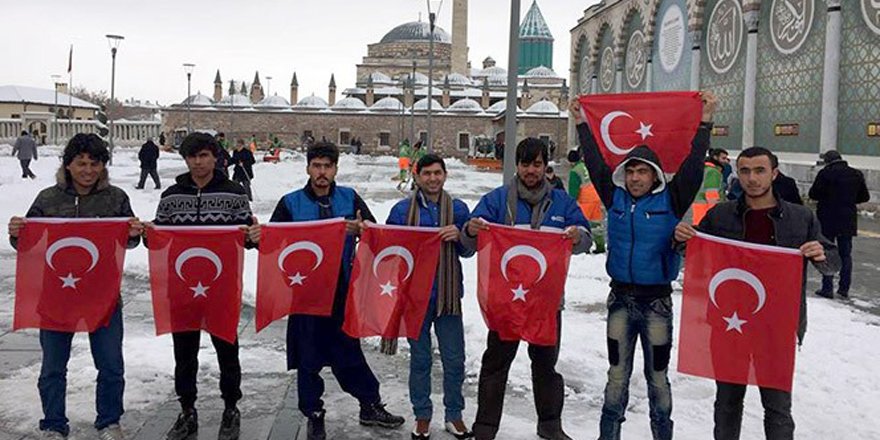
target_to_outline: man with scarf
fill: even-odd
[[[462,392],[465,370],[465,358],[461,300],[463,293],[463,281],[460,257],[471,257],[475,251],[461,245],[459,238],[460,231],[469,217],[469,210],[465,203],[450,196],[444,189],[447,173],[444,160],[435,154],[426,154],[415,164],[414,174],[417,187],[411,196],[398,202],[392,209],[387,220],[387,224],[441,228],[439,234],[444,242],[426,316],[418,339],[409,339],[411,356],[409,381],[410,397],[416,421],[412,436],[413,440],[430,439],[430,423],[432,416],[431,387],[432,343],[430,331],[432,326],[437,337],[443,368],[443,381],[446,431],[461,440],[472,436],[462,419],[464,400]]]
[[[576,202],[563,191],[554,189],[544,176],[549,154],[547,145],[539,139],[529,138],[519,143],[516,150],[517,175],[511,182],[490,192],[482,197],[460,236],[463,246],[476,250],[478,231],[489,229],[488,222],[534,229],[563,231],[572,241],[574,254],[587,252],[591,245],[589,224]],[[497,332],[489,331],[487,348],[483,356],[479,381],[478,406],[473,432],[477,440],[494,439],[499,428],[508,373],[518,348],[518,341],[502,341]],[[533,388],[538,419],[537,434],[543,439],[570,440],[562,429],[561,418],[564,396],[564,382],[562,376],[555,370],[561,337],[558,337],[556,346],[541,346],[530,344],[528,351],[531,361]],[[561,303],[558,331],[561,335]]]
[[[364,220],[376,221],[365,202],[353,189],[337,185],[335,179],[338,169],[339,150],[336,144],[321,142],[308,147],[307,154],[307,170],[309,179],[304,188],[292,192],[284,196],[277,205],[269,222],[299,222],[342,217],[346,219],[347,235],[337,287],[334,296],[333,312],[330,317],[303,315],[291,315],[288,320],[287,341],[288,368],[298,370],[297,379],[298,404],[301,412],[308,418],[307,440],[322,440],[326,438],[323,401],[324,382],[320,374],[323,367],[329,366],[343,390],[357,399],[360,404],[360,425],[396,428],[404,423],[404,419],[387,412],[379,394],[379,383],[366,361],[358,339],[349,337],[341,330],[345,314],[345,304],[355,253],[356,238],[360,235]]]

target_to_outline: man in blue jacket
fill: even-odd
[[[385,224],[430,227],[440,228],[439,234],[444,242],[431,294],[431,298],[419,338],[409,340],[411,357],[409,385],[411,402],[417,422],[411,437],[415,440],[426,440],[430,438],[430,423],[432,416],[431,388],[432,344],[430,331],[432,326],[437,337],[443,368],[443,382],[446,430],[458,439],[470,438],[471,434],[462,419],[464,400],[462,392],[465,370],[465,356],[461,301],[464,291],[460,257],[471,257],[475,250],[464,247],[460,242],[459,235],[469,217],[469,210],[465,203],[458,199],[453,199],[444,189],[447,173],[444,160],[435,154],[426,154],[416,163],[414,171],[417,188],[411,196],[398,202],[391,211]]]
[[[517,173],[515,178],[506,185],[495,189],[482,197],[461,235],[462,244],[471,249],[476,249],[478,231],[489,229],[488,223],[502,224],[526,228],[563,231],[573,244],[573,253],[585,253],[591,246],[589,224],[576,202],[565,191],[554,189],[544,176],[548,160],[548,147],[542,140],[529,138],[519,143],[516,150]],[[499,428],[508,373],[518,348],[518,341],[502,341],[497,332],[489,331],[487,348],[483,356],[479,382],[477,415],[472,429],[477,440],[494,439]],[[571,440],[562,429],[561,418],[564,396],[564,380],[556,370],[560,337],[555,346],[541,346],[530,344],[528,351],[532,364],[532,380],[538,419],[537,433],[542,439]],[[561,313],[558,319],[561,336]]]
[[[364,220],[375,221],[367,205],[353,189],[335,184],[339,154],[336,144],[322,142],[310,146],[307,152],[307,171],[310,178],[305,187],[285,195],[276,206],[270,222],[299,222],[342,217],[346,219],[348,233],[343,254],[343,260],[335,293],[332,317],[322,317],[303,315],[291,315],[288,321],[287,344],[288,369],[297,369],[297,388],[300,410],[308,419],[307,440],[322,440],[326,438],[322,397],[324,390],[324,383],[320,373],[324,366],[329,366],[343,390],[355,397],[360,403],[360,421],[362,425],[395,428],[403,424],[404,418],[387,413],[379,393],[379,384],[364,357],[359,340],[348,336],[342,330],[346,298],[354,259],[356,238],[360,233]]]
[[[673,432],[671,387],[667,376],[672,340],[672,281],[679,277],[680,257],[673,246],[674,229],[688,210],[702,184],[704,159],[708,151],[712,117],[717,103],[713,93],[702,92],[703,110],[702,121],[692,142],[692,149],[674,177],[668,183],[657,155],[646,145],[635,147],[614,171],[605,163],[589,127],[584,121],[579,102],[573,101],[570,110],[576,121],[581,147],[590,176],[608,213],[608,255],[606,268],[611,278],[611,291],[608,298],[607,342],[610,365],[600,426],[600,440],[619,440],[628,402],[628,391],[637,337],[642,343],[650,409],[651,427],[654,440],[670,440]]]

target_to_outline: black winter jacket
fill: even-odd
[[[858,222],[857,204],[869,202],[870,196],[862,172],[849,166],[846,161],[836,160],[825,166],[818,174],[809,192],[809,197],[818,202],[817,215],[822,227],[822,231],[825,236],[831,238],[839,236],[857,236]]]
[[[157,163],[160,153],[158,146],[151,141],[147,141],[141,148],[138,154],[141,169],[153,169],[157,168]]]

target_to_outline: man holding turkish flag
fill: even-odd
[[[691,141],[694,137],[701,122],[702,111],[701,92],[653,92],[646,93],[611,94],[599,95],[583,95],[578,98],[591,131],[598,135],[596,142],[608,166],[614,168],[625,159],[630,152],[640,145],[646,145],[657,154],[665,172],[674,174],[691,151]]]
[[[682,372],[715,378],[717,382],[714,436],[715,440],[739,440],[746,384],[758,384],[765,411],[764,423],[767,439],[794,439],[794,422],[791,415],[791,387],[794,364],[794,336],[802,343],[806,328],[806,264],[809,260],[822,275],[832,275],[840,269],[840,259],[834,245],[822,236],[820,223],[809,208],[777,199],[773,192],[773,181],[778,175],[778,158],[766,148],[750,147],[739,154],[735,168],[744,192],[738,200],[721,203],[710,210],[695,230],[689,223],[681,222],[675,229],[675,241],[688,244],[679,365]],[[731,240],[694,238],[698,231]]]
[[[379,336],[388,339],[395,339],[402,336],[413,339],[418,339],[429,302],[440,253],[441,239],[437,228],[378,225],[368,223],[362,235],[355,260],[348,296],[343,330],[349,335],[356,338]]]
[[[555,232],[533,231],[494,224],[478,236],[478,295],[482,313],[488,328],[496,332],[503,341],[515,341],[524,340],[535,345],[554,346],[557,342],[557,314],[563,295],[572,250],[570,242],[562,234]]]
[[[302,314],[329,317],[332,313],[334,297],[331,293],[335,291],[345,243],[346,227],[343,219],[331,219],[296,223],[273,223],[261,227],[256,298],[256,328],[258,332],[274,321],[292,314]]]

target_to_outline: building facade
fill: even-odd
[[[713,145],[735,150],[754,145],[766,146],[780,152],[813,153],[835,149],[845,154],[880,156],[880,0],[607,0],[587,9],[571,32],[571,77],[573,94],[676,90],[712,90],[720,99],[712,141]]]

